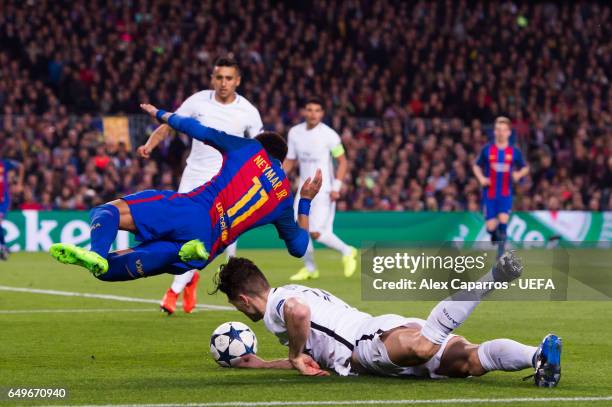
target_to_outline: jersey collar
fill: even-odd
[[[235,93],[236,96],[234,100],[231,102],[227,104],[219,103],[221,102],[217,101],[215,95],[216,95],[216,91],[214,90],[212,90],[211,95],[211,99],[213,102],[214,103],[220,106],[231,106],[239,103],[240,97],[241,96],[237,93]]]

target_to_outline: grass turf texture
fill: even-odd
[[[530,370],[513,373],[494,373],[478,378],[435,381],[369,377],[343,377],[312,378],[299,376],[295,371],[230,369],[218,367],[209,354],[209,335],[221,323],[235,320],[247,323],[256,333],[259,341],[259,355],[267,359],[286,357],[286,351],[260,322],[255,324],[236,311],[203,311],[188,315],[179,310],[171,318],[155,312],[156,305],[54,295],[0,291],[0,388],[17,387],[61,387],[69,389],[68,400],[0,402],[19,404],[99,404],[264,401],[416,399],[547,397],[612,396],[611,380],[612,306],[609,302],[483,302],[458,332],[475,343],[505,336],[534,346],[551,330],[564,339],[562,381],[557,389],[541,389],[534,387],[532,380],[520,381]],[[171,282],[171,276],[166,275],[124,283],[107,283],[96,280],[84,269],[59,264],[43,253],[16,253],[8,262],[0,262],[0,285],[159,299]],[[364,302],[360,300],[359,275],[347,280],[342,275],[340,257],[332,251],[318,250],[316,254],[322,278],[308,284],[329,290],[353,305],[373,314],[393,313],[425,318],[435,302]],[[302,265],[281,250],[240,250],[239,255],[251,258],[263,269],[273,285],[287,284],[289,276]],[[198,295],[201,303],[227,305],[223,295],[207,296],[218,260],[202,274]],[[4,313],[8,310],[38,310],[108,309],[108,312],[54,313]],[[567,402],[562,405],[590,405],[594,402]],[[149,312],[119,312],[123,310],[153,310]],[[610,400],[595,405],[609,405]]]

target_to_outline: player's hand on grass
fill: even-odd
[[[140,158],[144,158],[146,159],[150,158],[151,153],[151,149],[149,148],[145,145],[141,145],[137,150],[137,154]]]
[[[320,190],[322,183],[322,174],[320,169],[317,169],[314,177],[309,177],[304,183],[301,189],[300,196],[304,198],[312,200]]]
[[[140,108],[152,117],[155,118],[158,110],[156,107],[150,104],[142,103],[144,104],[140,104]]]
[[[240,368],[262,368],[266,367],[266,362],[259,357],[253,354],[246,354],[237,359],[232,361],[232,366]]]
[[[296,358],[290,359],[290,361],[294,368],[300,372],[300,374],[308,376],[329,376],[329,372],[321,369],[318,363],[309,356],[305,354],[302,354]]]

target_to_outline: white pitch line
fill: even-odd
[[[159,312],[159,310],[152,308],[137,308],[131,309],[119,308],[115,308],[101,309],[93,308],[91,309],[42,309],[20,310],[0,310],[0,314],[25,314],[48,313],[99,313],[122,312],[126,313],[135,312]]]
[[[79,297],[99,299],[127,302],[144,303],[159,305],[159,300],[148,299],[104,294],[84,293],[52,290],[5,286],[0,285],[0,291],[22,292],[27,293],[44,294],[51,295],[75,297]],[[235,308],[228,306],[199,304],[196,308],[211,310],[233,311]],[[176,305],[182,305],[180,302]]]
[[[174,404],[136,404],[78,405],[81,407],[153,407],[253,407],[278,406],[283,407],[296,406],[359,405],[389,405],[412,404],[432,405],[439,404],[476,404],[521,403],[552,403],[575,402],[585,401],[590,402],[612,401],[612,396],[604,396],[600,397],[576,397],[512,398],[502,398],[498,399],[488,398],[467,398],[445,399],[413,399],[387,400],[383,399],[377,400],[339,400],[335,401],[331,400],[315,401],[278,401],[256,402],[244,402],[240,401],[228,402],[219,402]]]

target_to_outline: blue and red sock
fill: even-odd
[[[154,241],[141,244],[126,252],[121,253],[117,252],[108,254],[109,270],[96,278],[105,281],[123,281],[152,276],[164,273],[177,274],[181,274],[193,268],[181,262],[178,253],[181,247],[180,243],[164,241]]]
[[[103,257],[107,258],[109,252],[112,244],[116,237],[119,228],[120,214],[118,208],[110,204],[105,204],[95,208],[90,211],[91,250]]]
[[[498,226],[497,230],[498,246],[498,251],[497,256],[498,258],[502,256],[505,250],[505,248],[507,237],[507,224],[501,222]]]

